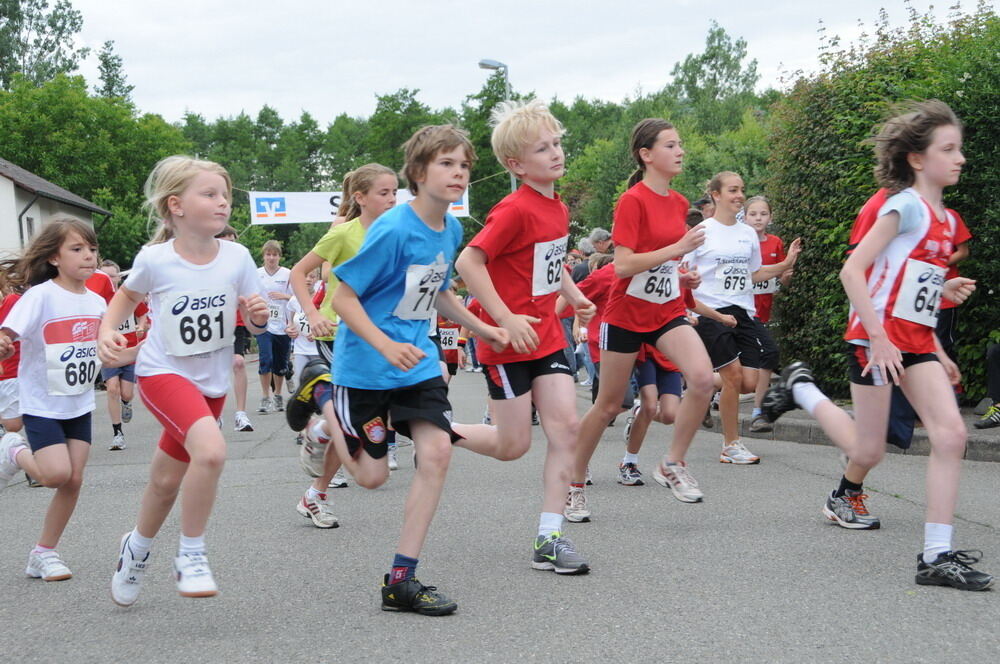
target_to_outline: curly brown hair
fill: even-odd
[[[879,185],[895,193],[912,186],[915,180],[915,173],[907,157],[912,153],[923,153],[932,142],[934,132],[938,127],[952,125],[962,130],[961,122],[949,106],[938,100],[911,103],[896,109],[896,115],[885,122],[873,140],[876,159],[874,172]]]

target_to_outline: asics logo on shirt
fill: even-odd
[[[204,309],[221,307],[226,305],[226,298],[225,294],[219,294],[212,296],[191,297],[186,295],[180,297],[170,310],[173,315],[179,315],[189,308],[193,311]]]
[[[428,270],[423,276],[419,282],[421,286],[429,284],[438,284],[442,282],[446,275],[445,271]]]
[[[945,280],[943,275],[933,268],[927,270],[918,276],[917,283],[923,283],[932,278],[932,284],[936,286],[942,286]]]
[[[561,364],[557,362],[553,362],[550,366],[550,368],[557,369],[563,369],[568,370],[569,368],[568,366]]]
[[[97,356],[97,352],[96,347],[90,347],[78,348],[74,346],[69,346],[60,356],[60,361],[65,362],[71,359],[77,359],[95,357]]]
[[[549,248],[545,255],[545,260],[551,260],[554,258],[560,257],[564,255],[566,251],[566,246],[563,244],[554,244],[549,246]]]

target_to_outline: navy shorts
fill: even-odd
[[[69,439],[80,440],[89,444],[92,439],[91,413],[89,412],[74,418],[62,420],[26,414],[22,415],[24,429],[32,452],[36,452],[51,445],[66,444]]]
[[[640,389],[647,385],[657,385],[658,396],[671,394],[681,398],[683,381],[681,373],[666,370],[656,364],[653,359],[649,358],[636,367],[636,379]]]
[[[258,374],[273,373],[282,376],[288,371],[288,363],[291,346],[291,340],[287,335],[264,332],[256,337],[258,342],[259,352],[259,359]]]
[[[121,380],[133,383],[136,383],[135,370],[135,363],[115,368],[102,368],[101,371],[102,380],[106,383],[109,379],[117,377]]]

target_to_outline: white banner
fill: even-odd
[[[342,192],[251,192],[249,194],[252,224],[328,223],[332,222],[340,205]],[[461,200],[453,204],[450,209],[451,214],[457,217],[469,216],[469,192],[467,188]],[[399,189],[397,196],[397,206],[410,202],[414,197],[407,189]]]

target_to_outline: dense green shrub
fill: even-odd
[[[768,192],[774,205],[777,231],[787,242],[800,235],[805,243],[793,286],[777,300],[781,344],[786,358],[808,358],[833,392],[846,392],[846,362],[842,337],[848,306],[838,278],[851,225],[862,204],[877,188],[873,174],[874,157],[867,140],[900,101],[935,98],[948,102],[964,122],[966,167],[960,183],[946,192],[946,203],[960,212],[976,238],[971,243],[972,258],[961,265],[962,274],[979,280],[979,291],[959,310],[960,365],[970,397],[980,397],[985,389],[984,353],[988,340],[1000,341],[1000,310],[992,293],[1000,268],[1000,246],[992,240],[1000,225],[1000,80],[1000,20],[988,3],[982,3],[973,14],[953,15],[946,25],[937,25],[929,17],[911,13],[909,27],[890,31],[885,15],[873,36],[840,51],[835,42],[828,42],[821,74],[802,78],[772,108]]]

